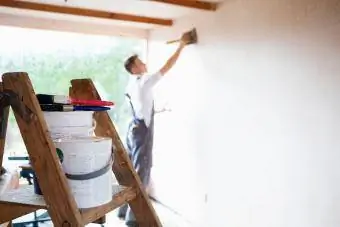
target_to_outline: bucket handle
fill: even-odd
[[[71,180],[88,180],[96,178],[101,176],[108,172],[111,168],[113,163],[113,153],[112,151],[110,159],[107,165],[106,165],[102,168],[93,172],[85,174],[71,174],[65,173],[66,177]]]

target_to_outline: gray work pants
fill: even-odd
[[[154,129],[153,124],[153,119],[152,119],[149,127],[146,126],[144,120],[135,120],[130,123],[127,135],[127,142],[128,154],[133,166],[141,180],[145,190],[148,185],[150,180],[150,176],[152,164],[152,157],[153,137],[153,133]],[[119,209],[119,216],[125,216],[125,220],[127,223],[136,220],[130,207],[126,204]]]

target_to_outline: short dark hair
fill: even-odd
[[[136,54],[131,56],[125,61],[124,65],[125,69],[130,73],[132,73],[132,68],[135,62],[135,61],[138,57],[138,54],[137,56]]]

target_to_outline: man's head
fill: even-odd
[[[133,55],[126,60],[124,65],[126,70],[133,75],[141,75],[147,72],[147,68],[145,64],[139,59],[138,55]]]

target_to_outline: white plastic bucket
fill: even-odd
[[[45,120],[47,124],[48,128],[69,127],[91,127],[93,124],[93,111],[81,111],[61,112],[46,112],[45,110],[44,114]]]
[[[84,137],[89,136],[94,136],[95,122],[93,118],[93,112],[89,111],[77,111],[73,112],[44,112],[45,119],[48,127],[49,132],[53,140],[54,139],[67,137],[78,136]]]
[[[99,206],[107,203],[112,200],[112,157],[111,153],[112,147],[112,142],[111,138],[97,137],[74,137],[72,138],[65,138],[54,140],[55,146],[63,153],[62,167],[66,175],[70,187],[79,208],[89,208]],[[77,178],[77,176],[100,171],[106,167],[110,168],[106,172],[99,176],[85,180]]]

